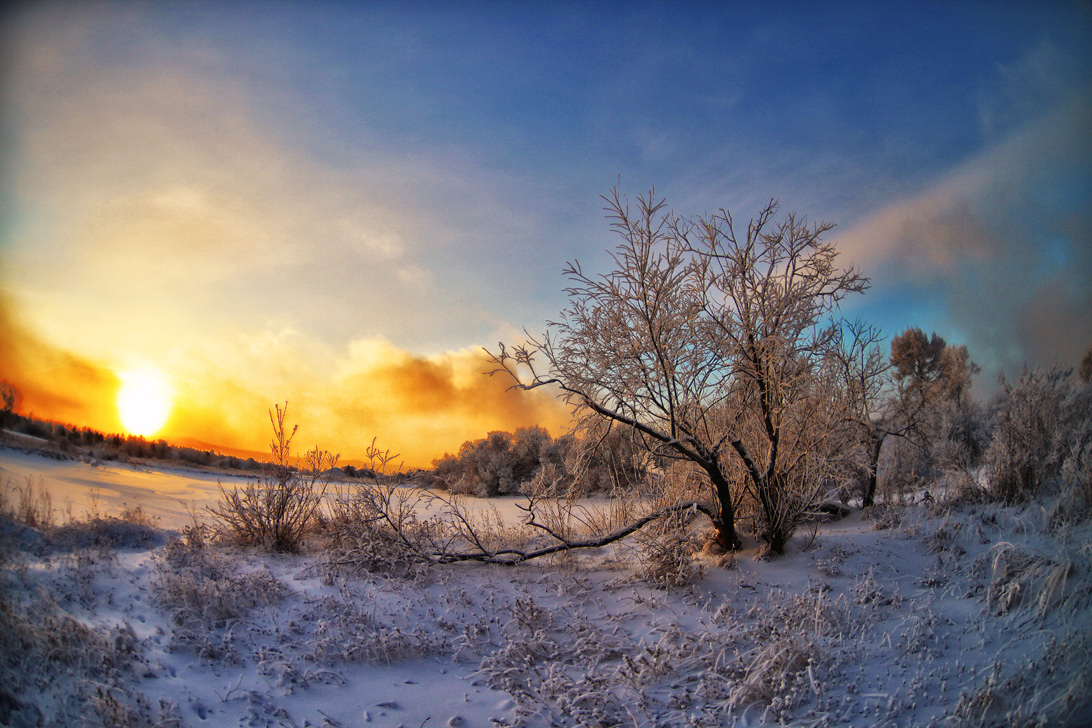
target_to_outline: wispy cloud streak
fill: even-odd
[[[975,354],[992,370],[1016,371],[1024,364],[1074,363],[1092,340],[1092,163],[1092,97],[1085,91],[1051,110],[1027,128],[959,168],[921,194],[886,207],[836,237],[841,251],[872,274],[879,290],[894,285],[917,287],[919,297],[933,297],[946,315],[951,334],[965,335]]]

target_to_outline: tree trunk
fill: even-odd
[[[764,478],[756,488],[762,508],[766,527],[762,535],[772,553],[779,556],[785,554],[785,548],[795,529],[794,525],[786,522],[788,515],[785,501],[788,497],[786,486],[782,474],[774,473],[768,478]]]
[[[873,506],[878,482],[878,462],[882,446],[885,438],[888,433],[886,431],[873,429],[869,434],[869,463],[868,472],[869,478],[863,499],[862,506],[867,508]]]
[[[769,533],[767,542],[771,553],[779,556],[784,555],[789,537],[784,533],[783,529],[774,529]]]
[[[717,532],[716,540],[718,545],[727,552],[741,550],[742,543],[736,531],[734,520],[734,511],[731,490],[728,482],[719,468],[714,466],[706,470],[715,489],[719,507],[720,517],[713,522]]]

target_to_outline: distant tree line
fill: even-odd
[[[0,389],[3,407],[0,411],[0,427],[10,433],[44,441],[42,446],[34,447],[25,441],[22,445],[40,454],[53,457],[107,461],[153,460],[182,463],[210,468],[255,471],[262,468],[263,464],[253,458],[241,458],[213,451],[173,445],[162,439],[149,440],[141,436],[104,433],[91,428],[38,419],[32,415],[23,415],[17,411],[21,398],[16,388],[8,382],[1,382]],[[17,446],[21,444],[14,439],[9,443]]]
[[[512,494],[586,494],[607,491],[616,486],[627,486],[645,479],[648,474],[648,459],[619,428],[594,439],[567,434],[555,439],[541,426],[519,428],[515,432],[493,431],[483,438],[464,442],[456,454],[448,453],[432,462],[431,484],[458,493],[488,497]]]

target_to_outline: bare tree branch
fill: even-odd
[[[542,336],[510,349],[502,343],[493,358],[496,373],[504,372],[520,390],[552,385],[581,412],[626,426],[646,439],[650,452],[693,462],[707,474],[717,515],[713,520],[724,548],[738,548],[740,541],[735,529],[735,504],[748,492],[755,499],[763,524],[761,536],[779,553],[815,494],[813,479],[830,479],[839,460],[828,434],[843,422],[825,386],[823,361],[834,335],[823,320],[848,295],[864,291],[869,283],[857,270],[837,268],[835,248],[820,239],[832,227],[824,223],[811,225],[792,214],[775,221],[779,205],[773,200],[748,223],[745,237],[737,238],[732,214],[724,209],[710,216],[688,219],[675,216],[652,191],[631,203],[614,188],[604,199],[608,216],[621,241],[612,254],[614,270],[592,277],[575,261],[566,268],[568,305]]]
[[[690,501],[658,510],[634,521],[604,536],[577,540],[567,540],[545,525],[532,519],[527,524],[547,533],[558,541],[552,545],[532,550],[505,549],[491,552],[485,549],[460,553],[438,553],[433,555],[437,563],[444,564],[469,561],[505,565],[514,565],[529,560],[565,551],[603,547],[619,541],[636,532],[650,523],[667,516],[688,511],[699,512],[712,519],[717,516],[707,505],[697,501]]]

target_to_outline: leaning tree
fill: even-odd
[[[770,202],[738,237],[729,211],[691,219],[675,216],[653,192],[638,198],[634,210],[616,188],[604,198],[609,219],[622,240],[612,254],[615,269],[603,275],[586,275],[576,261],[566,267],[568,305],[542,335],[515,346],[501,345],[493,357],[498,372],[507,372],[523,390],[552,384],[585,415],[629,428],[652,454],[692,462],[708,477],[713,507],[701,510],[712,517],[720,547],[737,550],[741,544],[736,527],[736,510],[745,498],[757,517],[757,533],[774,553],[781,553],[801,519],[818,500],[831,471],[830,447],[842,421],[825,381],[823,363],[832,341],[832,327],[825,320],[847,294],[865,291],[869,282],[856,269],[837,267],[835,248],[821,238],[831,225],[811,225],[791,214],[775,221],[779,204]]]

